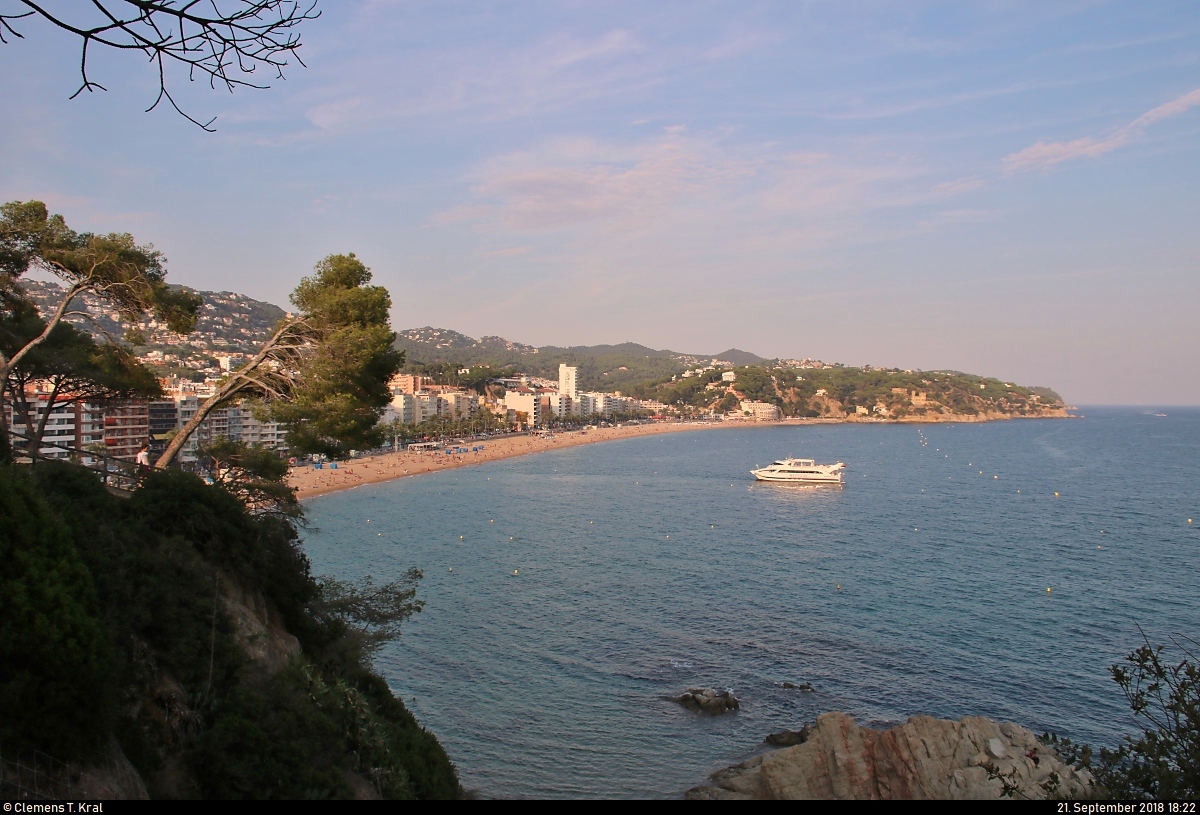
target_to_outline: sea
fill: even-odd
[[[945,718],[979,715],[1109,746],[1138,727],[1108,669],[1140,645],[1200,634],[1200,409],[1084,408],[1079,418],[964,424],[860,424],[724,427],[586,445],[362,487],[310,500],[303,544],[317,575],[385,581],[418,567],[424,607],[380,653],[375,665],[424,726],[439,736],[467,788],[484,798],[677,798],[713,771],[762,751],[765,735],[813,721],[822,711],[845,711],[863,726],[888,727],[919,713]],[[755,483],[748,471],[786,455],[847,463],[844,486],[805,487]],[[721,717],[689,712],[668,699],[691,687],[731,688],[742,708]]]

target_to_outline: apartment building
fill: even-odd
[[[507,410],[516,413],[523,413],[527,416],[528,424],[532,426],[541,425],[543,417],[543,410],[542,395],[528,388],[509,389],[505,394],[504,405]]]
[[[577,415],[578,405],[574,399],[569,393],[561,392],[548,394],[546,398],[547,410],[549,416],[560,417],[571,415]]]
[[[390,379],[389,386],[393,394],[400,393],[413,395],[423,390],[427,384],[431,382],[430,378],[419,375],[399,374]]]
[[[149,423],[150,450],[152,457],[156,457],[163,452],[169,440],[170,434],[179,427],[179,404],[172,399],[151,401],[148,406]]]
[[[81,406],[74,404],[57,404],[46,418],[48,395],[39,393],[31,393],[26,397],[30,402],[30,425],[26,425],[23,413],[15,410],[6,400],[4,404],[5,420],[14,435],[13,442],[15,448],[25,448],[27,443],[24,437],[31,437],[44,417],[46,423],[39,454],[42,458],[59,459],[68,457],[70,452],[57,445],[76,447],[81,423]]]
[[[479,399],[477,395],[461,391],[443,392],[439,397],[439,415],[447,416],[454,419],[467,419],[475,415],[479,408]]]
[[[104,439],[107,455],[117,458],[133,460],[144,444],[148,443],[150,436],[149,413],[149,401],[142,399],[126,399],[111,403],[105,408],[103,421]]]
[[[559,376],[558,393],[568,396],[573,400],[577,398],[577,376],[578,368],[564,364],[560,364],[559,369]]]
[[[402,424],[416,424],[416,399],[413,394],[401,392],[393,392],[393,397],[381,420],[386,424],[398,419]]]
[[[781,414],[780,409],[776,405],[764,402],[747,400],[740,403],[740,410],[744,413],[749,413],[751,418],[757,421],[777,421],[781,419]]]

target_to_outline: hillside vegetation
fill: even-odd
[[[319,798],[342,797],[453,798],[460,794],[456,771],[435,737],[423,729],[368,664],[382,622],[393,626],[420,607],[412,598],[418,573],[407,574],[390,615],[371,610],[372,593],[314,580],[290,518],[268,513],[252,516],[232,493],[177,470],[153,472],[127,500],[110,495],[92,472],[71,464],[41,461],[31,471],[0,465],[0,642],[0,745],[10,756],[36,749],[63,761],[88,763],[118,747],[138,771],[152,798]]]
[[[609,392],[628,389],[648,381],[660,381],[681,373],[688,368],[708,364],[715,358],[738,364],[762,362],[760,357],[735,349],[716,355],[685,354],[667,350],[657,350],[635,343],[611,345],[561,347],[552,346],[536,347],[495,337],[487,337],[477,340],[452,330],[427,327],[398,332],[395,346],[404,351],[411,368],[447,362],[454,368],[485,367],[495,371],[511,369],[535,376],[557,380],[559,364],[578,366],[578,385],[581,390]]]
[[[957,371],[908,371],[833,366],[801,368],[734,349],[710,356],[652,349],[638,344],[538,348],[492,336],[476,340],[453,330],[428,327],[397,332],[396,347],[405,351],[408,371],[433,375],[438,381],[482,389],[490,378],[519,373],[557,380],[559,363],[577,366],[579,390],[623,393],[677,407],[724,412],[735,410],[743,399],[776,404],[784,417],[835,418],[861,416],[860,407],[871,417],[936,419],[943,416],[1032,416],[1060,414],[1065,408],[1062,398],[1050,388],[1032,387]],[[685,372],[711,366],[716,359],[735,366],[718,366],[699,374],[684,376]],[[737,378],[726,383],[721,376],[731,369]]]
[[[1032,388],[969,374],[941,372],[911,372],[850,368],[801,369],[759,366],[742,366],[731,370],[736,377],[732,382],[722,381],[724,371],[717,369],[676,381],[641,384],[631,390],[635,395],[677,406],[725,411],[734,410],[743,399],[777,404],[784,417],[837,418],[858,415],[860,406],[872,417],[935,419],[939,416],[1034,416],[1063,411],[1062,398],[1047,388]]]

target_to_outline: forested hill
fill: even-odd
[[[395,345],[406,352],[406,361],[412,369],[439,364],[451,364],[457,367],[486,366],[495,370],[516,369],[529,375],[557,379],[559,365],[563,363],[578,367],[578,383],[582,390],[612,391],[629,389],[638,384],[668,379],[690,368],[711,365],[715,359],[742,365],[764,362],[763,358],[734,348],[720,354],[693,354],[654,349],[635,343],[608,345],[559,347],[553,346],[536,347],[496,337],[484,337],[478,340],[449,329],[425,327],[399,331]]]
[[[876,418],[927,421],[959,420],[965,417],[994,418],[1017,416],[1066,416],[1066,408],[1061,397],[1050,388],[1022,386],[1012,382],[959,372],[837,367],[818,369],[797,368],[777,362],[766,365],[738,366],[730,371],[716,369],[676,380],[638,385],[631,393],[680,407],[723,412],[736,411],[744,400],[776,404],[784,417],[829,418]]]

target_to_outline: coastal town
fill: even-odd
[[[811,358],[767,360],[744,366],[719,357],[674,354],[672,373],[630,386],[636,393],[584,387],[580,366],[559,362],[555,379],[477,362],[464,366],[412,363],[388,382],[390,400],[378,419],[389,449],[463,435],[557,430],[631,422],[778,422],[784,420],[883,421],[936,421],[1062,415],[1064,406],[1054,393],[970,375],[828,364]],[[285,311],[232,292],[205,292],[195,331],[182,337],[152,318],[124,333],[136,341],[137,361],[159,381],[157,397],[89,398],[55,379],[31,377],[8,387],[14,398],[4,400],[4,421],[26,450],[36,438],[39,458],[62,459],[87,451],[99,458],[133,461],[146,445],[151,462],[214,394],[223,380],[248,362]],[[212,410],[189,438],[179,457],[184,466],[204,466],[200,450],[220,439],[257,446],[288,455],[287,428],[250,400],[233,400]],[[545,371],[545,356],[538,348],[493,337],[478,342],[449,331],[424,329],[402,332],[410,355],[435,359],[462,352],[461,347],[496,348],[530,362],[530,370]],[[117,315],[92,298],[82,298],[86,318],[75,321],[99,337],[112,337],[122,329]],[[32,282],[29,291],[44,314],[62,291],[54,284]],[[605,381],[630,366],[616,365],[591,379]]]

